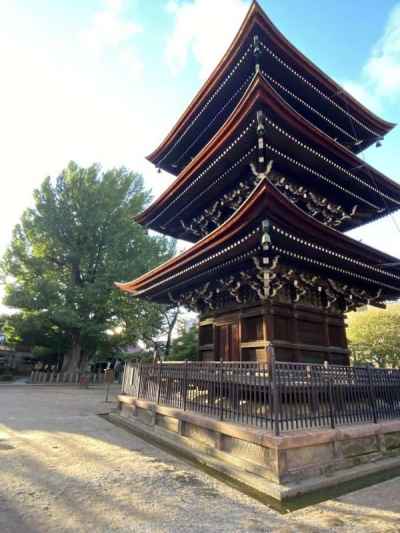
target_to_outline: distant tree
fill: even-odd
[[[34,192],[34,207],[25,211],[20,222],[15,228],[12,242],[2,262],[2,271],[5,281],[5,304],[20,310],[20,315],[9,320],[9,331],[22,342],[28,338],[41,346],[54,347],[62,336],[62,350],[66,350],[63,368],[71,371],[85,365],[89,357],[95,353],[100,343],[105,347],[112,337],[109,333],[119,329],[121,341],[133,341],[156,333],[162,322],[161,309],[153,304],[132,299],[114,287],[113,282],[135,278],[167,259],[174,253],[174,241],[150,235],[133,220],[133,216],[143,209],[150,194],[144,189],[142,177],[123,168],[103,172],[97,164],[84,169],[71,162],[56,180],[45,179],[40,188]]]
[[[62,354],[66,352],[70,345],[68,339],[59,328],[48,319],[44,313],[25,311],[10,315],[6,319],[4,329],[7,338],[8,344],[14,345],[16,348],[27,347],[33,348],[37,346],[43,349],[42,353],[46,352],[52,354],[53,358],[59,362],[62,360]],[[35,352],[38,356],[40,350]]]
[[[382,368],[389,367],[400,367],[400,304],[389,304],[386,309],[368,308],[365,310],[348,314],[348,337],[350,344],[353,363],[370,363]]]
[[[170,358],[172,360],[198,360],[198,328],[196,325],[192,325],[189,329],[185,329],[181,327],[178,337],[173,340],[171,349]]]

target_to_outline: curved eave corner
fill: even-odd
[[[132,288],[134,281],[125,283],[118,282],[114,282],[114,286],[119,289],[123,292],[127,292],[133,294],[134,296],[137,292],[136,290]]]
[[[153,204],[153,202],[150,206],[141,212],[135,215],[133,218],[134,221],[141,225],[145,225],[146,223],[146,216],[147,212],[151,207]]]

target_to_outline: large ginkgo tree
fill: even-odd
[[[46,178],[34,195],[33,207],[26,210],[14,231],[12,241],[2,261],[2,270],[6,296],[4,303],[18,310],[18,314],[9,319],[9,329],[15,340],[24,342],[23,335],[30,337],[33,344],[38,337],[41,343],[58,343],[64,351],[64,370],[72,371],[82,367],[95,352],[99,345],[104,346],[112,331],[118,333],[121,342],[132,343],[157,335],[163,321],[161,309],[157,306],[130,298],[114,287],[114,281],[126,281],[138,276],[164,261],[174,253],[174,242],[164,237],[151,235],[134,221],[134,215],[141,211],[149,200],[149,193],[145,190],[142,177],[123,168],[104,171],[97,164],[85,169],[71,162],[56,179]]]

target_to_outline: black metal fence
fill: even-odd
[[[371,423],[400,417],[400,369],[378,369],[374,368],[275,362],[269,365],[255,362],[170,362],[150,364],[127,363],[123,377],[122,392],[138,398],[152,401],[163,405],[196,412],[223,420],[258,426],[278,434],[282,431],[288,431],[321,427],[335,427],[339,425]]]

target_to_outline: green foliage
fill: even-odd
[[[173,340],[169,360],[198,360],[198,328],[195,324],[187,330],[181,328],[180,334],[177,338]]]
[[[117,357],[123,361],[128,361],[139,362],[137,361],[146,362],[152,362],[154,359],[154,350],[143,350],[136,352],[133,354],[129,352],[119,352]]]
[[[44,363],[57,363],[57,355],[54,351],[54,350],[48,347],[44,346],[36,345],[32,350],[32,356],[37,359],[43,362]]]
[[[144,189],[142,177],[123,168],[102,172],[98,165],[80,169],[75,163],[71,163],[54,182],[48,177],[34,194],[34,207],[25,211],[20,222],[15,228],[12,242],[3,260],[2,271],[5,281],[5,304],[19,309],[20,313],[6,320],[6,331],[14,341],[65,351],[70,350],[72,366],[77,366],[95,353],[99,346],[104,350],[113,350],[118,342],[127,344],[156,334],[162,320],[159,307],[149,303],[130,299],[128,295],[115,288],[114,282],[132,279],[146,272],[170,257],[174,250],[174,242],[163,237],[151,236],[133,220],[134,215],[141,211],[149,199],[149,193]],[[124,333],[115,336],[106,334],[116,328]]]
[[[5,323],[4,328],[8,343],[17,347],[22,345],[32,347],[37,345],[45,347],[54,353],[61,354],[67,350],[70,344],[67,337],[63,335],[62,330],[56,325],[52,323],[47,314],[39,311],[34,311],[24,310],[18,313],[8,316]]]
[[[370,363],[382,368],[389,367],[400,367],[400,304],[389,304],[385,310],[374,308],[368,308],[364,311],[355,312],[348,315],[348,337],[350,344],[352,355],[352,360],[354,364],[365,363]]]

